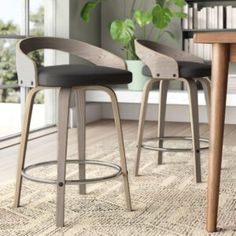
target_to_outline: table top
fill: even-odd
[[[223,32],[205,32],[195,33],[194,36],[194,43],[219,44],[230,44],[229,49],[230,47],[230,50],[229,61],[234,62],[236,62],[236,31],[234,32],[225,32],[221,31]]]
[[[232,43],[236,43],[236,30],[233,32],[203,32],[195,33],[194,36],[194,42],[197,43],[227,43],[231,44]]]

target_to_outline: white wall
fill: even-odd
[[[123,5],[123,1],[117,0],[109,0],[105,1],[100,10],[98,7],[89,24],[85,24],[80,18],[80,10],[85,0],[57,0],[56,23],[56,36],[66,37],[83,40],[107,49],[119,55],[122,55],[119,45],[118,45],[111,40],[108,29],[108,23],[115,17],[120,17]],[[89,121],[105,118],[111,118],[110,106],[106,103],[88,103],[87,116]],[[168,105],[166,120],[171,121],[188,121],[188,106],[184,105]],[[138,119],[140,104],[120,104],[122,119]],[[176,41],[168,40],[166,38],[162,40],[162,42],[175,47],[181,47],[182,35],[179,21],[175,21],[170,27],[176,33]],[[226,123],[236,123],[236,107],[227,107]],[[147,116],[147,120],[156,120],[157,114],[157,106],[151,104]],[[73,63],[77,61],[74,57],[68,57],[68,55],[60,55],[57,56],[57,63],[64,63],[69,61]],[[203,105],[200,109],[200,122],[207,122],[205,108]],[[234,65],[231,71],[236,69]],[[150,5],[153,1],[149,1]],[[129,0],[128,3],[130,4],[131,0]]]

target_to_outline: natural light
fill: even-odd
[[[10,136],[20,132],[21,128],[22,107],[21,103],[24,102],[24,91],[19,89],[17,78],[15,64],[15,45],[18,40],[27,36],[44,35],[44,1],[36,0],[30,0],[28,8],[25,4],[25,1],[13,0],[8,1],[0,0],[0,78],[0,109],[1,113],[0,120],[0,139],[4,137]],[[36,98],[31,126],[31,129],[36,129],[45,126],[45,116],[44,93],[40,93]],[[39,62],[43,64],[44,56],[42,52],[37,52],[33,55]],[[37,116],[34,115],[36,112]]]

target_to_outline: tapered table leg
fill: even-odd
[[[210,146],[208,180],[208,195],[207,218],[207,228],[208,232],[216,232],[217,218],[219,196],[220,176],[222,156],[223,137],[224,131],[225,108],[226,104],[227,82],[228,75],[229,55],[229,44],[222,44],[215,43],[213,46],[212,85],[212,102],[210,128]]]

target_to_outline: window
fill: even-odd
[[[30,36],[39,36],[45,34],[45,9],[49,7],[52,9],[52,4],[54,4],[54,0],[45,1],[39,0],[0,0],[0,81],[0,140],[6,137],[19,133],[21,128],[22,106],[25,100],[27,90],[18,86],[15,64],[15,46],[18,40]],[[50,115],[53,115],[49,108],[51,104],[53,93],[51,92],[41,92],[36,97],[31,126],[31,129],[38,129],[52,124],[56,120],[48,117],[47,111],[50,111]],[[41,51],[36,51],[31,56],[37,59],[39,63],[43,64],[48,54]],[[47,24],[53,23],[48,21],[47,21]]]

